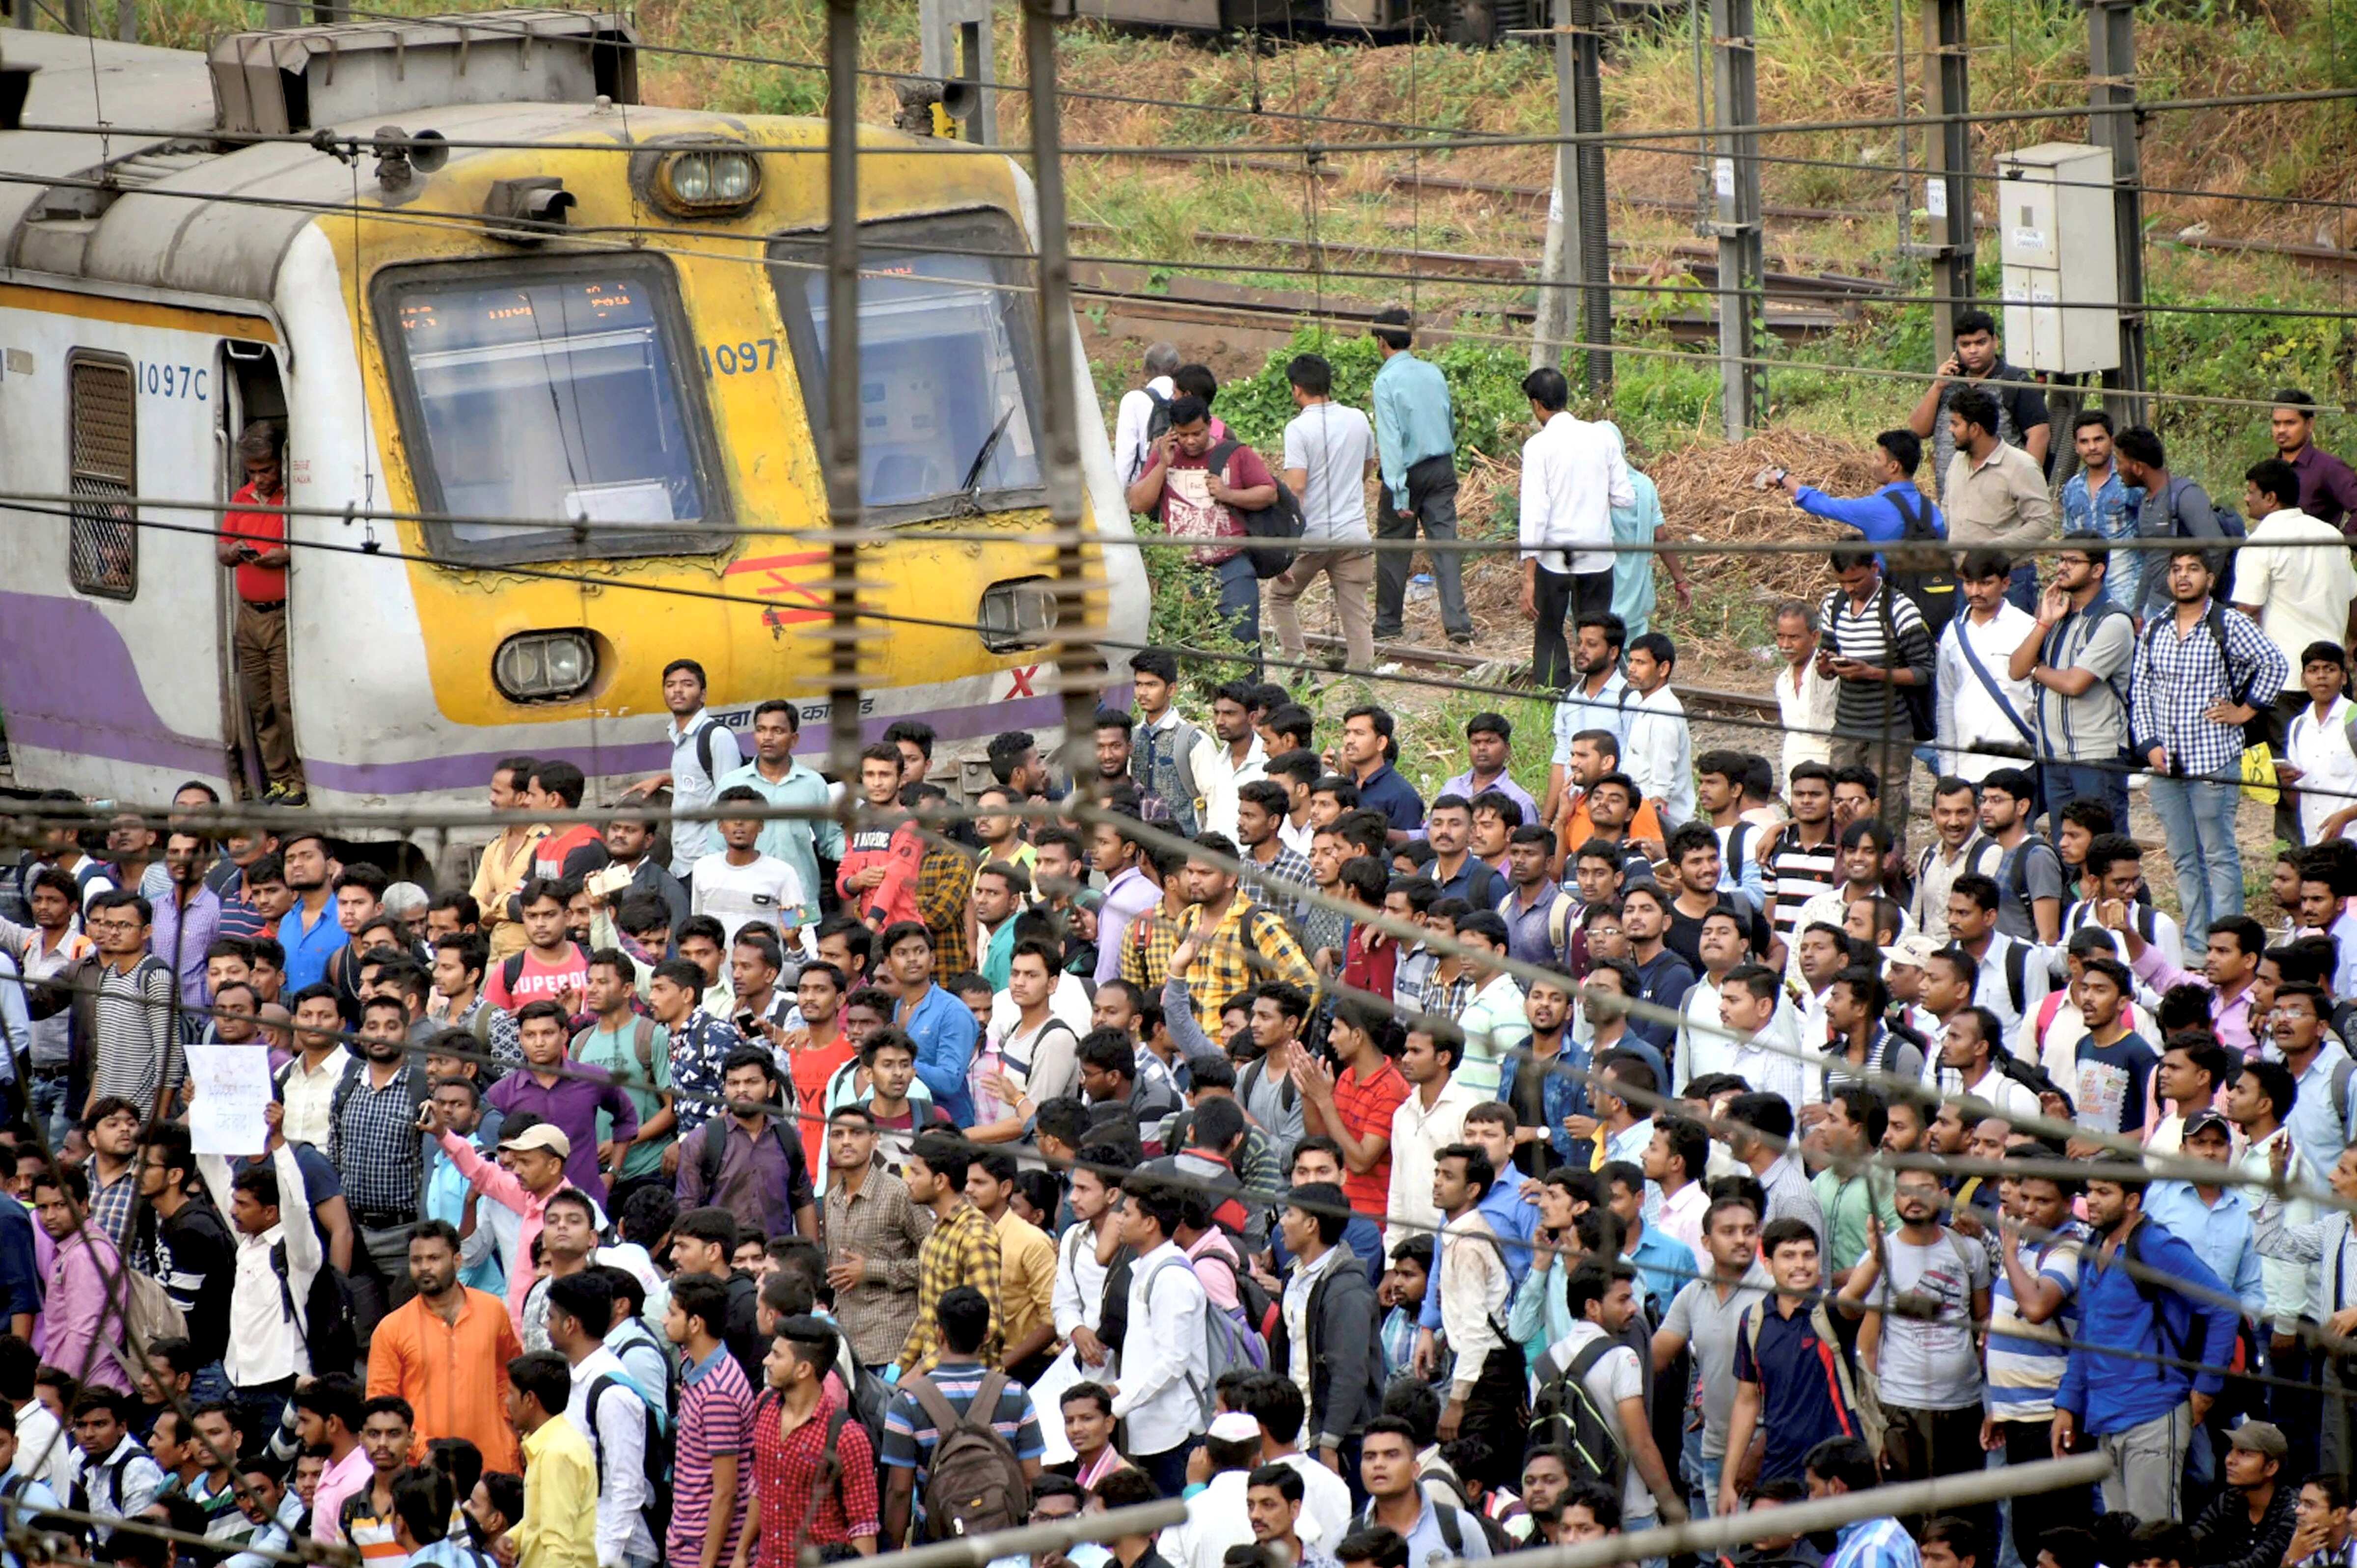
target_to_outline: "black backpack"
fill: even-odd
[[[1584,1379],[1606,1353],[1620,1347],[1620,1340],[1601,1337],[1581,1349],[1567,1367],[1556,1368],[1552,1352],[1543,1359],[1528,1431],[1530,1446],[1555,1444],[1566,1449],[1574,1462],[1574,1478],[1594,1480],[1618,1497],[1626,1479],[1627,1459],[1612,1424],[1586,1385]]]
[[[307,1288],[306,1300],[298,1309],[293,1295],[286,1244],[283,1239],[270,1248],[270,1262],[279,1282],[283,1314],[300,1330],[315,1376],[349,1369],[361,1359],[349,1277],[324,1258]]]
[[[1902,521],[1900,542],[1883,550],[1893,584],[1915,599],[1934,584],[1946,581],[1952,575],[1947,563],[1943,536],[1932,527],[1930,503],[1918,489],[1910,505],[1898,489],[1883,492]]]
[[[1279,476],[1275,480],[1275,497],[1269,505],[1254,511],[1231,506],[1228,510],[1237,518],[1251,539],[1285,542],[1300,540],[1306,531],[1306,521],[1299,500]],[[1296,553],[1289,542],[1246,547],[1256,577],[1264,580],[1279,576],[1292,565]],[[1206,456],[1206,468],[1223,477],[1232,456],[1244,445],[1232,436],[1213,446]]]
[[[649,1489],[649,1498],[640,1510],[659,1550],[665,1540],[671,1517],[673,1434],[662,1412],[651,1403],[647,1393],[626,1377],[606,1372],[592,1382],[586,1403],[587,1433],[602,1492],[605,1487],[604,1457],[596,1416],[605,1392],[617,1388],[629,1392],[640,1412],[644,1426],[642,1469]]]
[[[1168,431],[1170,424],[1170,408],[1173,400],[1147,385],[1140,389],[1149,399],[1152,405],[1146,423],[1146,438],[1149,445]]]

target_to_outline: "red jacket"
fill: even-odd
[[[916,897],[919,870],[926,850],[920,834],[911,821],[893,826],[877,824],[859,827],[846,836],[845,853],[838,870],[837,889],[847,906],[881,929],[899,920],[920,920]],[[885,871],[883,882],[864,892],[854,887],[855,879],[870,865],[881,865]]]

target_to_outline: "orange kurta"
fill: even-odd
[[[482,1451],[486,1469],[517,1473],[520,1467],[517,1437],[505,1414],[508,1362],[523,1352],[505,1303],[486,1292],[462,1286],[465,1300],[455,1325],[447,1323],[418,1296],[383,1317],[374,1331],[369,1358],[367,1395],[400,1395],[414,1408],[417,1438],[464,1437]]]

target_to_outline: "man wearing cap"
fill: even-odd
[[[2188,1242],[2238,1298],[2245,1317],[2255,1321],[2265,1316],[2266,1303],[2251,1206],[2242,1187],[2215,1183],[2165,1180],[2153,1183],[2146,1196],[2146,1215]],[[2179,1149],[2185,1159],[2214,1164],[2223,1175],[2233,1154],[2232,1128],[2217,1111],[2201,1111],[2187,1120]],[[2196,1454],[2192,1468],[2198,1475],[2206,1471],[2202,1455]]]
[[[435,1102],[428,1101],[420,1112],[420,1127],[427,1135],[437,1139],[445,1155],[479,1194],[515,1212],[521,1218],[515,1256],[528,1260],[541,1230],[546,1201],[566,1185],[565,1172],[573,1146],[564,1132],[544,1121],[512,1133],[499,1144],[500,1152],[508,1156],[506,1165],[484,1160],[469,1140],[447,1130]],[[522,1335],[524,1304],[536,1278],[528,1266],[510,1270],[507,1283],[507,1305],[519,1337]]]
[[[1258,1466],[1262,1442],[1261,1423],[1253,1414],[1231,1410],[1215,1416],[1207,1431],[1204,1450],[1210,1473],[1206,1484],[1187,1499],[1187,1518],[1165,1530],[1158,1541],[1162,1556],[1175,1568],[1221,1568],[1231,1547],[1251,1544],[1254,1538],[1247,1499],[1248,1476]]]
[[[2274,1423],[2248,1420],[2233,1431],[2224,1461],[2226,1487],[2191,1525],[2192,1554],[2186,1559],[2185,1568],[2279,1568],[2297,1529],[2298,1489],[2281,1484],[2280,1473],[2289,1448],[2285,1435]]]

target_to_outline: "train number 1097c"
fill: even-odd
[[[204,401],[209,399],[209,371],[206,367],[139,360],[137,364],[138,383],[142,392],[152,396]]]

